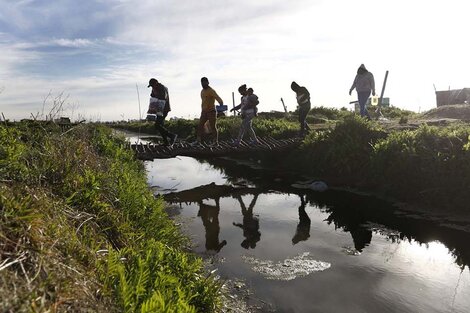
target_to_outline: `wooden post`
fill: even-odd
[[[284,110],[287,116],[288,113],[287,108],[282,97],[281,96],[281,101],[283,105]]]

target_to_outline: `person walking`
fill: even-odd
[[[357,71],[357,75],[356,75],[353,83],[349,91],[349,96],[355,88],[358,96],[358,100],[360,108],[360,113],[361,117],[366,116],[369,120],[371,119],[366,106],[367,101],[371,93],[375,97],[375,83],[373,74],[367,70],[364,64],[361,64]]]
[[[298,85],[294,80],[291,84],[291,89],[296,93],[296,97],[298,105],[299,120],[300,126],[300,136],[303,137],[310,131],[310,128],[306,121],[306,118],[311,108],[310,95],[309,91],[304,87]]]
[[[177,135],[170,132],[164,127],[164,122],[165,120],[170,110],[171,112],[169,95],[167,87],[160,83],[154,78],[150,78],[148,88],[152,86],[152,90],[150,95],[151,99],[148,114],[156,114],[155,124],[155,128],[159,131],[163,140],[163,143],[165,146],[172,145],[176,142]]]
[[[201,92],[201,98],[202,102],[201,107],[201,114],[197,130],[197,142],[200,143],[202,142],[202,137],[204,130],[204,125],[208,120],[211,131],[215,134],[215,145],[218,145],[218,132],[216,124],[217,114],[215,106],[215,99],[221,105],[223,105],[223,101],[216,92],[216,91],[209,86],[209,81],[207,77],[202,77],[201,80],[202,91]]]
[[[241,113],[242,121],[237,139],[235,142],[235,146],[239,146],[241,142],[246,131],[248,131],[249,135],[251,139],[249,144],[258,144],[259,142],[255,133],[252,126],[252,119],[256,116],[257,110],[257,106],[259,102],[258,97],[254,94],[254,90],[251,88],[247,89],[245,84],[238,88],[239,93],[242,95],[240,105],[236,106],[230,110],[232,111],[240,109]]]

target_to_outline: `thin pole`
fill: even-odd
[[[386,85],[388,77],[389,72],[387,69],[385,76],[383,84],[380,98],[379,103],[380,107],[382,105],[382,101]]]
[[[235,108],[235,101],[234,92],[232,92],[232,98],[233,104],[233,108]],[[234,109],[233,113],[235,117],[236,115],[236,113]]]
[[[287,109],[287,108],[282,97],[281,96],[281,100],[286,116],[288,112]]]
[[[139,125],[139,129],[137,143],[141,142],[140,141],[140,137],[141,123],[141,113],[140,100],[140,96],[138,86],[136,82],[136,87],[138,99],[139,113],[139,117],[138,121]]]
[[[136,83],[137,97],[138,95],[139,114],[139,123],[141,120],[141,111],[140,102],[140,98],[138,86]]]
[[[385,76],[382,88],[381,93],[379,100],[378,107],[377,105],[376,113],[381,114],[379,115],[383,117],[381,110],[381,109],[383,98],[384,93],[388,76],[389,71],[387,69]]]

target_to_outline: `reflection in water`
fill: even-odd
[[[365,227],[361,225],[363,221],[361,217],[347,216],[341,214],[337,214],[337,212],[333,211],[326,220],[329,224],[333,223],[335,225],[335,229],[337,228],[341,228],[350,233],[352,237],[354,244],[356,250],[360,252],[367,246],[370,244],[372,237],[372,231]]]
[[[233,222],[235,223],[232,224],[243,229],[243,234],[245,238],[241,244],[242,247],[246,249],[252,248],[253,250],[256,246],[256,243],[260,240],[261,234],[259,231],[259,221],[258,217],[253,215],[253,209],[256,203],[259,194],[255,194],[248,208],[247,209],[240,195],[236,196],[240,204],[243,217],[243,224]]]
[[[306,201],[304,199],[304,195],[299,195],[301,202],[301,204],[298,209],[299,218],[299,222],[297,226],[296,232],[293,238],[292,237],[292,242],[295,246],[299,241],[303,241],[307,240],[310,236],[310,229],[311,221],[308,215],[305,210],[306,205]]]
[[[341,228],[345,231],[350,233],[352,237],[354,244],[355,249],[360,253],[365,247],[369,245],[372,239],[372,232],[366,225],[365,227],[366,218],[356,210],[351,208],[351,203],[347,206],[332,206],[325,211],[330,214],[325,220],[329,224],[333,223],[336,229]]]
[[[431,221],[397,210],[386,203],[373,198],[336,190],[319,193],[291,188],[288,180],[275,173],[270,176],[252,169],[244,171],[227,163],[224,171],[217,171],[207,166],[203,174],[185,175],[185,186],[178,185],[179,192],[165,193],[166,202],[180,203],[182,216],[187,218],[190,233],[201,233],[200,246],[204,248],[204,231],[206,249],[214,251],[227,262],[219,262],[217,266],[222,277],[236,277],[249,280],[254,292],[261,299],[275,305],[279,312],[470,312],[470,301],[467,296],[470,285],[470,273],[466,265],[470,264],[469,233],[446,225],[448,221]],[[246,271],[247,265],[242,263],[241,255],[272,263],[274,267],[281,270],[293,270],[286,261],[306,251],[312,254],[312,258],[331,263],[331,268],[317,275],[291,280],[288,285],[270,282],[258,272]],[[168,172],[168,177],[190,172],[195,165],[184,160],[173,160],[178,174]],[[367,252],[353,259],[340,248],[352,237],[355,249]],[[168,163],[160,162],[158,180],[165,176],[161,175],[162,168],[172,168]],[[257,214],[263,217],[263,238],[260,232],[260,221]],[[203,224],[193,219],[197,210]],[[208,174],[219,178],[198,180]],[[227,243],[223,239],[237,243],[224,248]],[[261,269],[270,270],[274,268],[268,264]],[[196,203],[196,211],[193,205],[187,203]],[[169,180],[168,185],[175,184]]]
[[[205,244],[206,250],[212,250],[218,252],[227,244],[226,239],[219,243],[219,238],[220,228],[219,224],[220,200],[219,198],[215,199],[216,205],[214,206],[203,203],[203,200],[198,201],[199,209],[198,216],[200,216],[204,225],[206,234],[206,242]]]

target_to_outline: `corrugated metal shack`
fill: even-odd
[[[436,99],[437,107],[453,104],[470,104],[470,88],[462,88],[464,89],[460,89],[441,91],[436,91]]]

